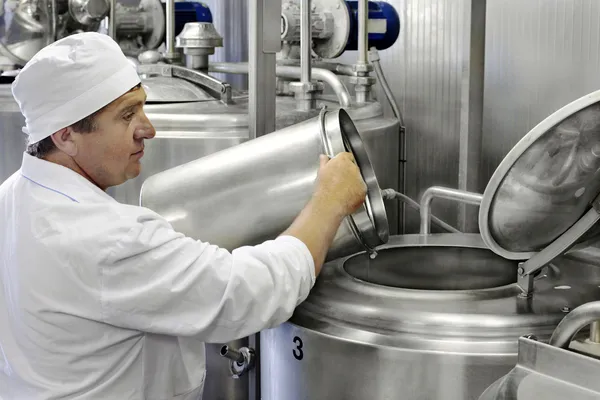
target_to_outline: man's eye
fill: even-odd
[[[129,113],[127,114],[122,118],[126,121],[131,121],[133,117],[135,114],[133,113]]]

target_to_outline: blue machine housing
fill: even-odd
[[[175,35],[177,36],[183,29],[186,23],[191,22],[202,22],[213,23],[213,17],[208,5],[198,1],[175,1]],[[162,7],[166,7],[164,2]]]
[[[388,3],[381,1],[368,1],[368,17],[369,21],[374,20],[385,20],[385,32],[368,32],[368,48],[374,47],[378,50],[384,50],[390,48],[396,41],[399,36],[400,30],[400,18],[394,7]],[[358,1],[345,1],[350,15],[350,32],[348,41],[344,51],[354,51],[358,49]]]

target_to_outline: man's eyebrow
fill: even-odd
[[[125,113],[133,110],[134,109],[144,105],[144,101],[139,100],[134,103],[129,104],[125,107],[120,110],[120,113]]]

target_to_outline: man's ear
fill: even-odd
[[[69,127],[60,130],[51,135],[52,140],[57,148],[71,157],[76,157],[78,149],[73,130]]]

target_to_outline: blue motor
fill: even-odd
[[[384,50],[390,48],[396,41],[399,36],[400,30],[400,18],[394,7],[388,3],[377,1],[368,1],[368,48],[374,47],[378,50]],[[354,51],[358,49],[358,1],[345,1],[350,14],[350,33],[347,44],[344,51]]]
[[[358,0],[326,0],[313,0],[312,21],[312,30],[313,50],[320,58],[329,59],[338,57],[346,51],[358,50]],[[400,31],[400,18],[394,7],[388,3],[381,1],[368,1],[368,20],[367,27],[369,48],[374,47],[379,50],[389,49],[398,39]],[[301,35],[300,28],[300,22],[301,8],[298,0],[287,0],[282,7],[281,34],[282,41],[295,45],[299,44]]]
[[[204,3],[197,1],[188,0],[184,1],[175,1],[175,36],[177,36],[183,29],[186,23],[191,22],[203,22],[212,23],[213,19],[212,14],[208,6]],[[162,7],[166,9],[165,2]]]

